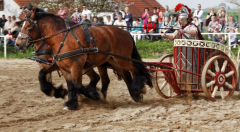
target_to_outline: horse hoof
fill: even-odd
[[[63,109],[64,110],[69,110],[69,108],[65,106]]]
[[[62,84],[59,88],[55,89],[55,93],[54,94],[55,98],[60,98],[64,99],[65,97],[68,93],[69,92],[65,89],[63,89]]]
[[[76,101],[70,100],[64,104],[64,109],[69,110],[77,110],[78,108],[78,102]]]

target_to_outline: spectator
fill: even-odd
[[[94,19],[93,18],[93,13],[89,10],[88,10],[86,5],[84,5],[83,8],[82,15],[86,14],[87,15],[87,19],[90,20]]]
[[[198,19],[198,17],[194,16],[193,19],[192,23],[194,23],[200,30],[200,25]]]
[[[150,33],[155,33],[156,27],[156,23],[152,22],[151,21],[151,15],[149,18],[148,16],[148,20],[144,25],[145,28],[143,28],[144,33],[147,33],[145,34]],[[153,34],[152,36],[151,34],[150,39],[149,41],[152,42],[153,40]],[[146,35],[143,35],[143,39],[142,37],[143,41],[144,41],[146,37]]]
[[[99,22],[97,17],[95,15],[93,18],[92,27],[96,27],[100,25],[102,24]]]
[[[62,4],[59,4],[60,11],[59,9],[58,14],[61,18],[62,18],[66,20],[67,18],[67,13],[66,9],[64,9]]]
[[[129,12],[129,8],[127,7],[126,6],[125,11],[126,13],[124,19],[126,22],[127,26],[130,26],[131,28],[133,20],[132,18],[132,14],[130,13]],[[130,28],[130,30],[131,30],[131,29]]]
[[[225,25],[227,21],[227,14],[225,10],[224,6],[221,6],[219,11],[218,11],[217,15],[219,19],[219,23],[222,25],[222,29],[226,28],[225,27]]]
[[[14,16],[12,16],[12,20],[15,24],[16,20],[16,17]]]
[[[214,29],[219,26],[219,24],[217,20],[216,22],[216,17],[214,16],[212,16],[212,21],[209,23],[208,28],[209,33],[212,33],[216,30]],[[210,34],[208,36],[210,40],[212,36],[212,35]]]
[[[122,18],[125,18],[125,14],[124,10],[122,10],[118,11],[122,13]]]
[[[4,35],[7,35],[9,31],[9,29],[10,31],[13,26],[15,22],[13,21],[12,20],[10,15],[8,18],[8,21],[5,23],[4,28],[4,33],[3,31]]]
[[[230,41],[231,45],[236,44],[238,44],[238,39],[237,34],[231,34],[230,37]],[[236,33],[236,30],[233,28],[231,28],[230,31],[230,33]],[[236,48],[236,46],[233,47]]]
[[[75,14],[72,19],[72,21],[76,23],[80,23],[81,21],[80,17],[79,19],[77,15],[78,14]]]
[[[15,40],[10,33],[10,30],[9,32],[6,36],[6,44],[9,46],[14,47],[15,45]]]
[[[7,18],[6,20],[5,15],[2,15],[2,18],[0,20],[0,27],[3,28],[3,27],[7,21]]]
[[[158,7],[157,6],[158,19],[158,27],[160,28],[162,24],[162,22],[163,12],[159,10],[161,9]]]
[[[46,12],[49,12],[48,8],[44,8],[45,13]]]
[[[144,11],[145,11],[142,16],[143,21],[143,25],[145,25],[148,20],[148,19],[151,15],[151,13],[149,13],[149,8],[145,8]]]
[[[73,9],[76,11],[72,14],[72,18],[75,16],[73,15],[77,15],[78,18],[81,19],[81,13],[80,13],[78,8]]]
[[[105,21],[105,25],[113,25],[113,21],[111,20],[111,16],[109,14],[107,17],[107,21]]]
[[[201,4],[198,4],[198,10],[195,10],[194,14],[193,15],[194,18],[196,16],[198,19],[198,21],[200,25],[200,31],[202,31],[203,23],[203,15],[204,13],[202,9],[201,8]]]
[[[151,18],[152,18],[152,22],[154,22],[158,21],[158,17],[157,8],[155,6],[153,9],[153,13],[150,15],[152,15]]]
[[[120,13],[118,7],[119,6],[115,6],[114,10],[115,12],[114,11],[112,18],[114,23],[116,20],[117,20],[119,15],[123,16],[122,15],[121,11]]]
[[[126,21],[124,20],[122,20],[122,16],[120,15],[118,15],[118,19],[114,22],[114,25],[119,26],[127,26]],[[123,29],[126,30],[126,27],[118,27]]]
[[[133,25],[134,29],[133,27],[131,33],[136,34],[141,34],[142,32],[142,28],[136,28],[138,27],[142,27],[142,25],[139,18],[135,18],[135,23]],[[142,39],[141,38],[141,35],[138,35],[138,40]]]
[[[169,17],[164,17],[164,22],[161,27],[162,28],[171,28],[171,25],[172,27],[170,20],[169,22]],[[171,33],[170,29],[160,29],[159,33]],[[159,36],[158,41],[160,41],[161,36],[160,38]],[[167,40],[167,39],[166,38],[166,40]]]
[[[224,37],[224,35],[222,34],[213,34],[213,42],[220,42],[221,44],[225,44]],[[220,33],[220,30],[218,25],[215,29],[214,33]]]
[[[168,22],[172,22],[173,16],[171,12],[170,13],[169,8],[167,4],[165,7],[165,12],[163,14],[163,20],[165,20],[165,16],[166,18],[167,16],[170,21]]]
[[[82,17],[83,18],[81,22],[81,24],[83,24],[87,26],[87,27],[91,27],[91,22],[88,18],[87,20],[87,14],[83,14]]]
[[[238,22],[234,20],[234,16],[232,15],[230,16],[230,20],[226,25],[225,31],[227,34],[230,30],[231,29],[237,30],[239,27],[239,26]]]
[[[207,14],[206,21],[206,26],[208,26],[210,21],[211,21],[211,17],[213,16],[217,16],[215,12],[214,14],[214,8],[210,8],[210,12]]]

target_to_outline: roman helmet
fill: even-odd
[[[184,22],[181,24],[186,25],[187,24],[189,19],[192,17],[191,10],[191,9],[187,7],[189,6],[184,5],[180,3],[177,5],[176,6],[174,11],[176,12],[180,11],[178,12],[182,12],[179,14],[179,18],[182,18],[182,22]]]

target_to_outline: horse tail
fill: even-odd
[[[150,87],[152,88],[153,87],[152,80],[152,76],[151,76],[149,71],[144,64],[140,63],[134,63],[133,61],[133,64],[135,68],[136,69],[137,69],[140,75],[140,76],[144,76],[145,78],[144,82]],[[130,37],[132,37],[133,45],[133,50],[131,58],[134,59],[138,60],[142,60],[140,55],[137,50],[135,41],[134,40],[132,36]]]

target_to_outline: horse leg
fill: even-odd
[[[100,79],[99,75],[92,69],[90,70],[85,74],[90,78],[90,82],[87,87],[94,87],[95,88]]]
[[[145,94],[146,92],[145,83],[148,83],[146,82],[150,80],[148,80],[147,80],[145,76],[146,76],[150,75],[146,72],[145,74],[145,69],[141,69],[143,68],[147,68],[142,64],[134,63],[130,61],[125,60],[118,58],[117,59],[115,56],[114,61],[117,63],[124,69],[131,72],[133,76],[133,79],[131,89],[135,91],[135,93],[141,94]],[[139,66],[140,65],[142,66]]]
[[[133,100],[136,102],[142,101],[143,98],[141,93],[137,92],[132,89],[132,79],[131,75],[129,71],[125,70],[118,64],[112,59],[109,59],[108,61],[109,65],[110,63],[116,72],[117,70],[118,75],[122,77],[122,78],[125,82],[128,88],[130,94]]]
[[[72,69],[71,67],[72,71],[71,74],[73,85],[74,83],[74,86],[79,94],[82,94],[87,97],[94,100],[100,100],[102,98],[102,94],[100,93],[96,87],[91,87],[89,84],[88,88],[85,88],[82,84],[82,76],[83,66],[78,64],[85,64],[83,63],[74,63],[76,64],[72,64]]]
[[[75,87],[74,89],[74,84],[70,81],[65,81],[67,82],[68,90],[68,101],[65,103],[64,104],[65,108],[64,106],[64,109],[69,110],[76,110],[78,108],[77,93]]]
[[[102,66],[98,67],[98,70],[100,74],[102,83],[102,87],[101,91],[105,99],[106,99],[108,86],[110,82],[110,81],[107,71],[107,67],[106,66],[102,67],[100,67]]]
[[[41,91],[45,93],[46,95],[50,96],[54,96],[56,98],[64,98],[65,96],[66,94],[67,96],[67,90],[65,89],[63,89],[62,85],[57,88],[54,87],[52,83],[52,82],[47,81],[47,74],[49,74],[53,71],[59,68],[55,65],[56,66],[52,66],[48,68],[44,68],[40,70],[38,78],[39,79]]]

